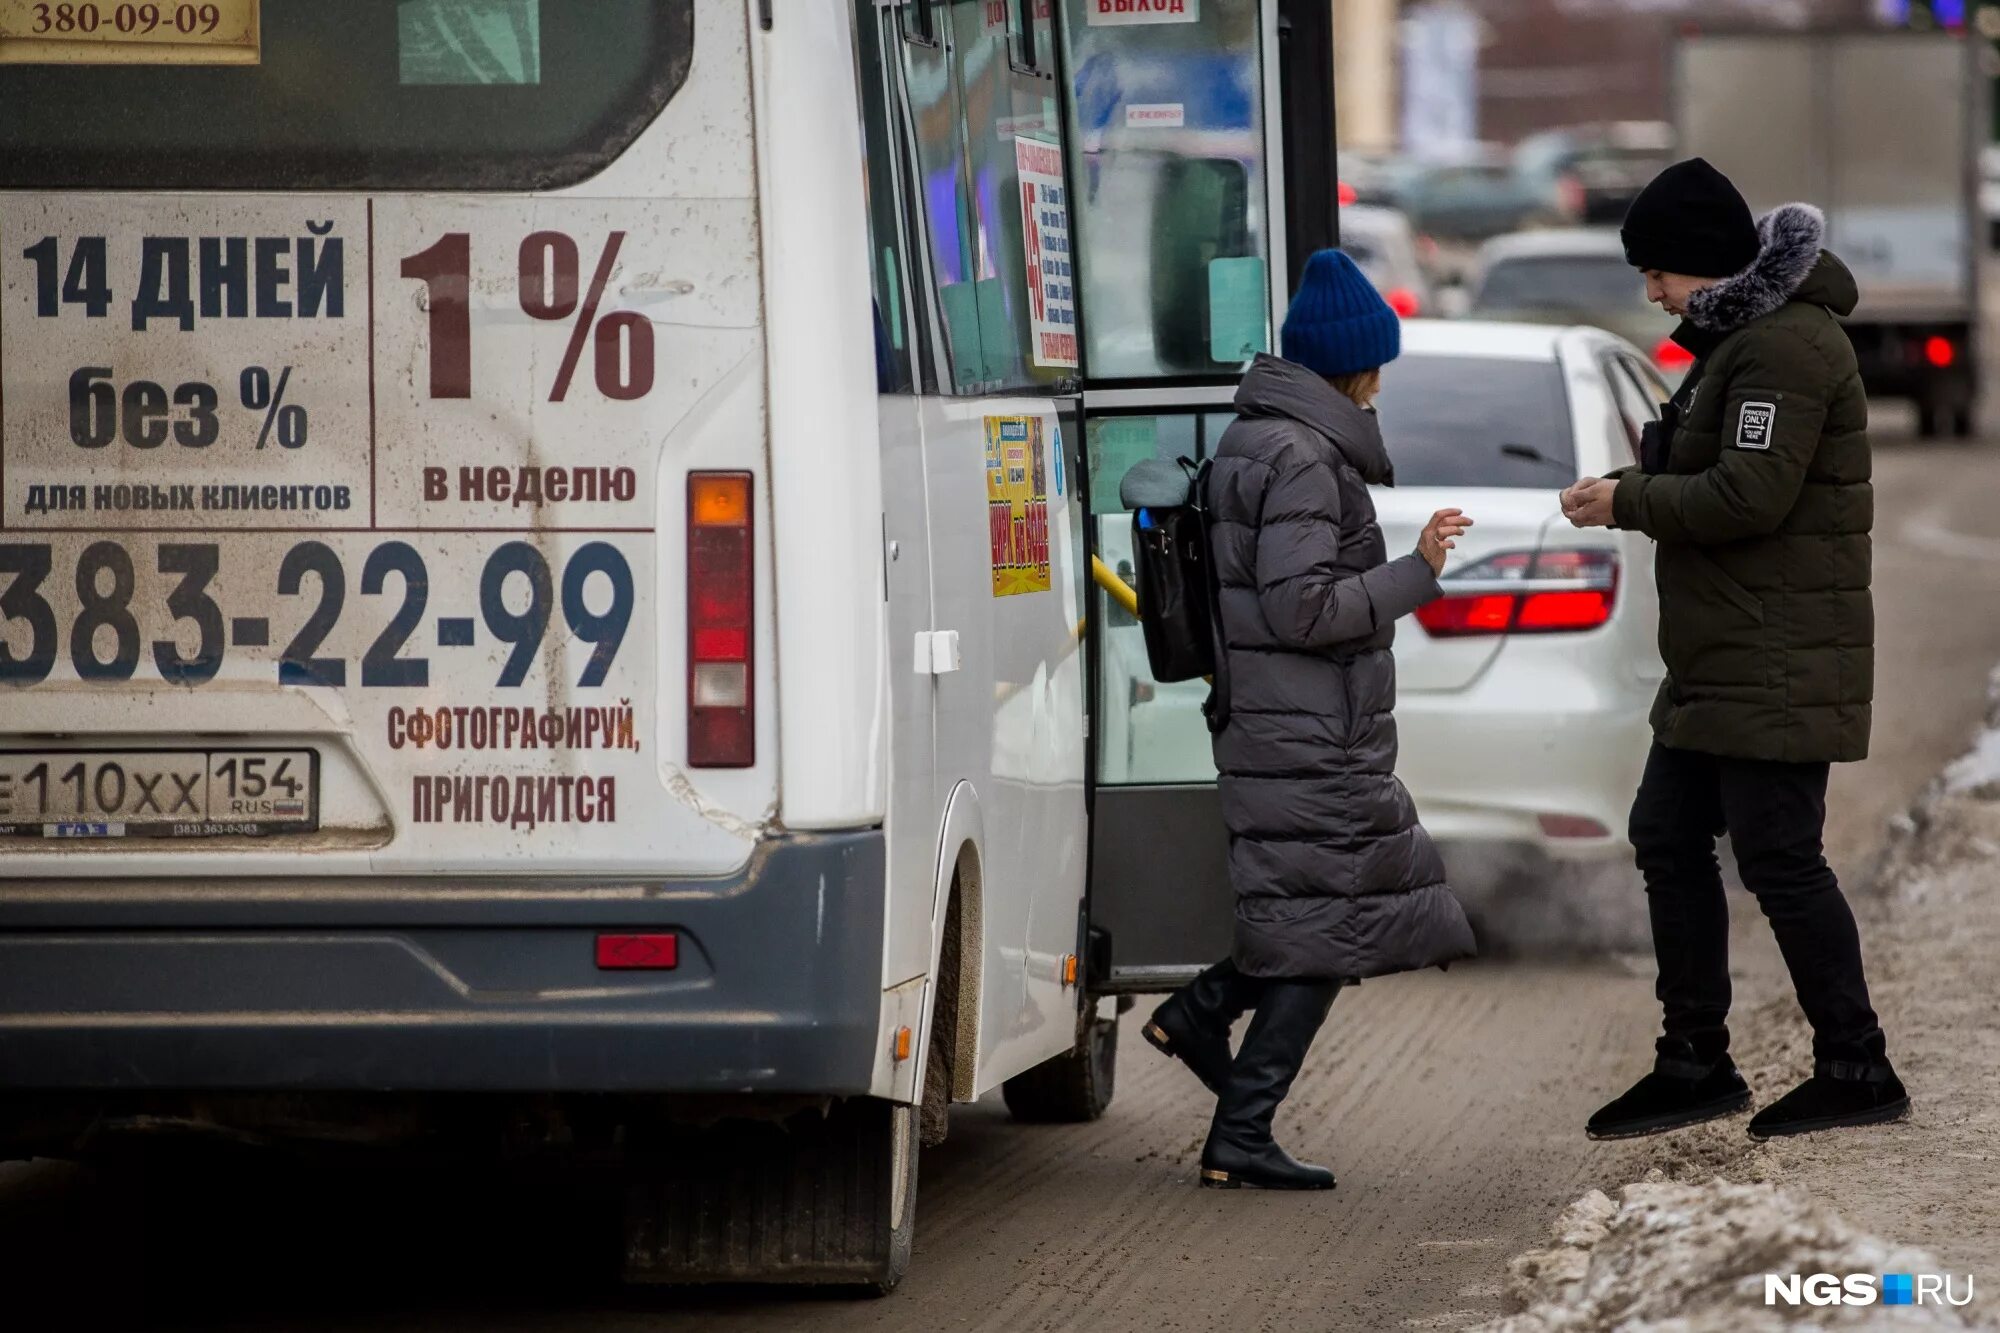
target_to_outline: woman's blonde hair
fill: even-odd
[[[1362,371],[1330,377],[1329,382],[1332,386],[1359,406],[1368,407],[1379,393],[1381,382],[1381,373],[1379,367]]]

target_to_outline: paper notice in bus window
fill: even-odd
[[[1048,476],[1043,421],[1036,417],[988,417],[984,419],[993,594],[996,598],[1051,590],[1048,515]]]
[[[1086,424],[1086,443],[1091,491],[1091,511],[1098,516],[1125,512],[1118,489],[1127,472],[1138,462],[1159,456],[1157,419],[1149,416],[1092,418]]]
[[[534,85],[541,83],[541,61],[539,0],[405,0],[399,7],[400,83],[409,86]]]
[[[1210,359],[1226,364],[1248,361],[1257,354],[1269,350],[1265,262],[1257,256],[1218,258],[1208,264]]]
[[[1075,292],[1062,151],[1058,145],[1027,138],[1015,139],[1023,219],[1023,236],[1034,364],[1041,367],[1076,368],[1078,364]]]
[[[0,0],[0,63],[67,64],[256,64],[260,57],[260,0],[66,0]]]

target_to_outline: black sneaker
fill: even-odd
[[[1910,1113],[1910,1100],[1903,1085],[1888,1065],[1845,1061],[1817,1061],[1814,1075],[1753,1117],[1747,1131],[1756,1140],[1816,1132],[1835,1128],[1873,1125],[1902,1120]]]
[[[1710,1066],[1665,1059],[1623,1095],[1598,1110],[1587,1123],[1587,1135],[1594,1140],[1622,1139],[1654,1134],[1690,1126],[1740,1112],[1749,1106],[1752,1094],[1731,1059],[1726,1055]]]

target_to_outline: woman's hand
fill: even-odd
[[[1454,540],[1473,525],[1473,520],[1454,507],[1435,512],[1420,534],[1417,551],[1431,567],[1435,575],[1442,576],[1448,553],[1456,545]]]

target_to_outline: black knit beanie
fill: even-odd
[[[1727,177],[1698,156],[1668,167],[1649,183],[1630,206],[1620,233],[1628,262],[1637,268],[1715,279],[1732,275],[1749,266],[1759,251],[1758,231],[1749,206]]]

